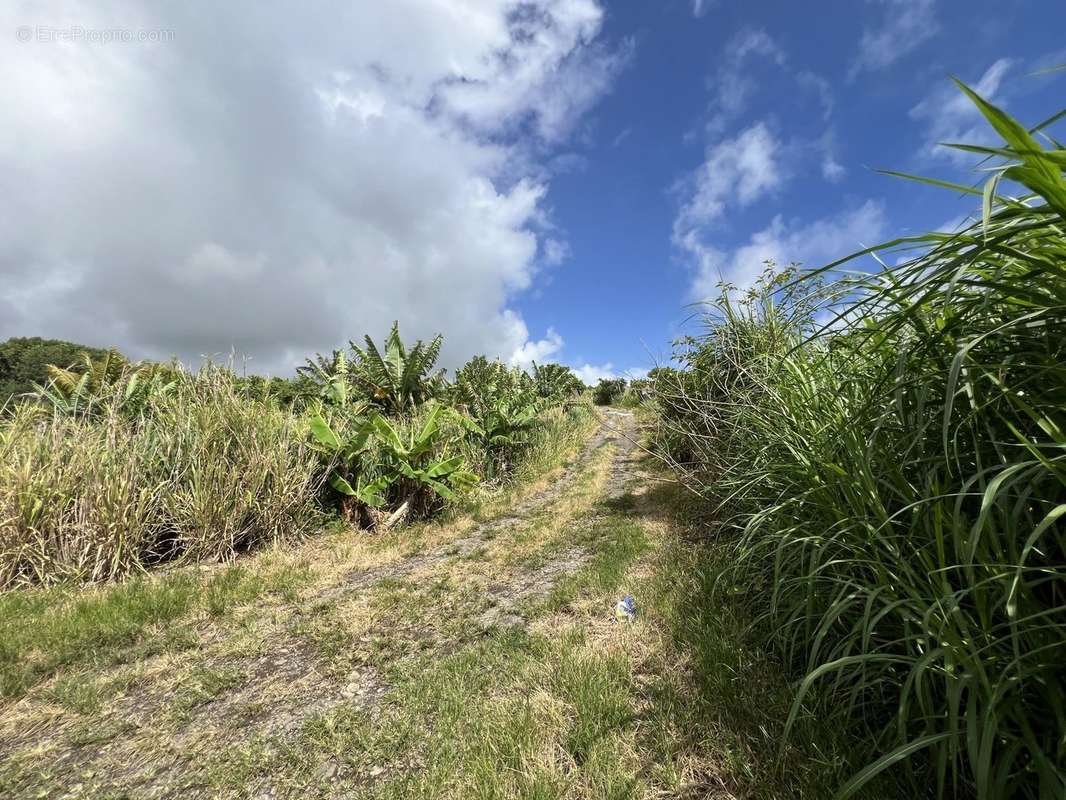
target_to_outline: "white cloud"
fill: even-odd
[[[505,358],[551,347],[554,331],[536,343],[512,305],[515,295],[534,284],[539,266],[566,258],[566,241],[551,226],[544,200],[548,177],[533,154],[550,152],[611,83],[632,45],[612,50],[599,37],[604,12],[596,0],[456,0],[444,4],[406,0],[353,4],[323,13],[248,2],[223,3],[209,18],[181,4],[109,0],[74,8],[60,2],[0,8],[0,30],[28,26],[171,30],[171,40],[152,43],[16,43],[0,48],[0,108],[0,174],[19,197],[0,218],[0,336],[37,334],[119,346],[132,356],[198,358],[200,354],[238,351],[252,356],[251,369],[285,372],[310,351],[329,349],[365,332],[381,337],[395,317],[406,338],[446,333],[444,362],[454,365],[478,350]]]
[[[885,232],[885,217],[882,203],[867,201],[860,206],[837,217],[823,219],[807,224],[788,222],[780,215],[776,216],[766,228],[753,234],[746,244],[727,252],[707,246],[707,257],[701,262],[691,287],[691,298],[703,299],[717,295],[717,283],[724,281],[743,289],[751,286],[762,272],[766,261],[773,261],[780,266],[795,262],[811,267],[821,266],[877,242]]]
[[[563,240],[552,238],[545,238],[543,241],[543,253],[545,262],[549,265],[554,266],[560,264],[570,257],[571,253],[569,243]]]
[[[579,367],[572,367],[573,371],[582,382],[590,386],[594,386],[602,379],[614,379],[618,376],[612,363],[608,363],[600,365],[585,364]]]
[[[829,82],[813,71],[793,68],[783,47],[763,29],[744,28],[732,37],[723,48],[717,69],[707,80],[711,95],[706,132],[712,136],[720,135],[748,108],[753,98],[769,79],[756,68],[759,62],[772,65],[788,85],[788,92],[802,98],[811,93],[820,107],[822,119],[828,121],[834,110],[834,98]],[[809,104],[803,99],[803,114],[809,114]]]
[[[940,29],[935,14],[935,0],[879,0],[880,5],[885,6],[885,14],[882,23],[864,29],[859,45],[859,51],[851,67],[850,76],[854,78],[864,70],[876,70],[886,68],[918,47],[937,33]]]
[[[710,8],[714,0],[691,0],[692,13],[697,18],[702,17]]]
[[[674,228],[685,230],[710,224],[722,216],[728,205],[746,206],[777,188],[785,178],[779,158],[780,144],[764,122],[760,122],[738,133],[736,137],[724,140],[707,149],[704,162],[695,172],[691,180],[693,190],[690,198],[682,207]]]
[[[636,380],[646,378],[649,372],[648,368],[632,368],[618,371],[611,362],[600,365],[586,363],[579,367],[571,367],[572,370],[583,383],[590,386],[594,386],[602,379],[609,379],[624,378],[628,380]]]
[[[993,144],[996,140],[995,134],[974,105],[954,84],[946,80],[909,111],[911,118],[925,124],[925,141],[922,154],[927,157],[939,157],[951,160],[959,164],[971,164],[981,157],[963,151],[940,146],[942,142],[974,144]],[[998,104],[1002,102],[998,94],[1004,79],[1014,62],[1007,58],[1000,58],[988,67],[981,77],[971,88],[985,99]]]
[[[545,338],[535,341],[527,341],[513,352],[509,360],[512,366],[519,366],[526,370],[531,369],[534,363],[542,364],[556,361],[555,355],[560,352],[564,344],[562,337],[553,329],[549,328]]]
[[[708,243],[709,236],[728,207],[744,207],[773,191],[785,181],[786,175],[778,157],[781,146],[765,124],[761,122],[739,133],[736,137],[722,141],[707,150],[704,162],[687,182],[688,198],[682,205],[673,223],[672,242],[693,260],[699,273],[710,269],[720,260],[721,253]]]
[[[838,182],[846,176],[847,170],[839,163],[831,152],[826,152],[823,156],[821,164],[821,170],[823,178],[830,182]]]
[[[734,35],[724,48],[719,66],[716,72],[709,80],[712,96],[707,131],[712,134],[720,134],[732,120],[739,116],[758,87],[749,62],[757,58],[764,59],[782,68],[787,62],[786,54],[773,38],[763,30],[746,28]]]
[[[505,48],[482,53],[478,67],[448,82],[439,92],[439,96],[450,110],[481,130],[494,132],[502,124],[515,125],[532,118],[541,137],[551,141],[561,140],[569,133],[575,120],[600,97],[632,54],[633,44],[630,40],[614,52],[595,41],[603,21],[603,10],[596,0],[541,0],[533,3],[509,3],[510,38]]]

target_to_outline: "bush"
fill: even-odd
[[[377,406],[387,413],[395,414],[406,412],[429,400],[438,399],[445,391],[444,369],[433,371],[444,339],[440,334],[427,344],[420,340],[408,348],[400,337],[398,323],[394,323],[381,351],[369,335],[365,336],[363,348],[350,341],[351,355],[337,349],[327,358],[320,354],[298,369],[299,376],[317,385],[320,400],[339,406],[360,402]]]
[[[537,392],[541,397],[554,402],[561,402],[575,397],[584,391],[584,385],[571,369],[561,364],[551,363],[540,365],[533,363],[533,379]]]
[[[611,405],[622,397],[626,389],[626,380],[621,378],[613,379],[605,379],[601,379],[593,391],[593,398],[596,405]]]
[[[382,357],[369,337],[352,362],[342,352],[312,360],[293,381],[236,376],[231,369],[210,365],[192,376],[175,364],[128,363],[117,351],[78,354],[69,368],[46,364],[47,384],[36,386],[36,396],[9,406],[0,419],[0,588],[19,583],[109,579],[169,559],[226,559],[263,543],[299,537],[323,522],[322,506],[339,508],[344,518],[374,529],[436,514],[474,486],[484,474],[499,483],[541,468],[590,423],[580,410],[560,410],[573,376],[567,369],[539,369],[539,382],[525,372],[477,357],[458,373],[455,386],[447,387],[440,372],[431,373],[442,339],[405,348],[394,325]],[[458,408],[441,403],[436,396],[448,397]]]
[[[38,337],[15,337],[0,344],[0,407],[13,396],[34,392],[34,384],[43,384],[48,380],[47,365],[66,367],[79,361],[83,353],[87,353],[93,358],[101,358],[107,351],[60,340],[43,339]]]

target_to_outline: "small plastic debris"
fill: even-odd
[[[634,598],[630,595],[627,595],[618,601],[615,607],[615,615],[616,619],[620,620],[633,621],[636,617],[637,611]]]

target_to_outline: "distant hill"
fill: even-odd
[[[33,391],[33,383],[43,383],[47,378],[45,367],[50,364],[66,367],[78,361],[82,352],[88,352],[95,358],[103,355],[106,350],[61,340],[43,339],[39,337],[14,337],[0,344],[0,406],[11,396]]]

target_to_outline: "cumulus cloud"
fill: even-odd
[[[482,131],[494,132],[503,124],[513,126],[532,119],[543,139],[555,141],[567,136],[578,117],[599,98],[631,55],[633,44],[630,40],[613,50],[596,41],[603,20],[603,11],[597,0],[542,0],[532,3],[510,3],[508,47],[483,54],[477,68],[447,81],[437,94],[448,108]]]
[[[786,59],[785,52],[768,33],[760,29],[742,29],[729,40],[723,50],[719,66],[709,80],[712,97],[710,105],[711,114],[707,126],[709,133],[719,133],[742,112],[758,85],[748,62],[757,59],[764,59],[779,66],[784,66]]]
[[[773,191],[786,181],[786,174],[779,158],[781,146],[764,122],[743,130],[735,137],[721,141],[707,149],[704,162],[685,184],[688,198],[682,205],[673,225],[672,242],[695,263],[698,273],[712,270],[721,260],[721,252],[708,242],[728,207],[744,207]]]
[[[784,180],[782,165],[779,160],[780,144],[764,122],[758,122],[732,138],[721,141],[707,149],[704,161],[692,177],[692,196],[682,207],[675,226],[684,229],[706,225],[717,220],[729,205],[746,206],[778,187]]]
[[[627,380],[638,380],[647,378],[650,370],[646,368],[632,368],[618,371],[611,362],[600,365],[586,363],[578,367],[571,367],[572,370],[582,382],[589,386],[595,386],[602,379],[612,379],[623,378]]]
[[[846,176],[847,171],[836,159],[834,155],[830,152],[826,152],[823,156],[821,164],[821,171],[824,179],[830,182],[838,182]]]
[[[835,131],[830,128],[816,145],[821,154],[820,168],[823,179],[831,183],[838,183],[846,177],[848,171],[837,159],[837,147]]]
[[[877,0],[885,9],[883,20],[876,25],[864,29],[859,45],[859,51],[851,67],[850,76],[854,78],[865,69],[871,71],[886,68],[918,47],[937,33],[939,28],[935,13],[935,0]]]
[[[564,342],[561,336],[553,329],[549,328],[544,339],[533,341],[526,341],[524,345],[514,351],[509,362],[514,366],[518,366],[530,370],[535,362],[541,364],[557,361],[556,355],[563,349]]]
[[[619,377],[614,368],[613,364],[609,362],[601,365],[585,364],[578,367],[572,367],[573,371],[582,382],[589,386],[594,386],[602,379],[613,379]]]
[[[547,264],[553,266],[560,264],[567,260],[571,254],[571,250],[569,244],[564,240],[549,238],[543,239],[543,247],[544,259]]]
[[[625,63],[630,45],[611,48],[600,39],[603,11],[596,0],[513,0],[359,3],[326,14],[309,7],[295,19],[280,7],[248,2],[223,3],[208,16],[181,5],[116,0],[92,4],[6,5],[0,12],[0,27],[167,30],[169,39],[151,42],[27,42],[1,47],[0,175],[16,192],[0,221],[0,336],[38,334],[119,346],[136,358],[178,356],[189,361],[233,349],[253,357],[251,369],[285,373],[309,351],[328,349],[367,331],[380,337],[396,317],[406,337],[447,333],[444,360],[453,365],[478,350],[506,359],[550,348],[558,333],[533,342],[512,300],[536,280],[538,266],[566,259],[567,243],[551,226],[544,203],[548,178],[535,159],[565,138]]]
[[[806,224],[787,221],[780,215],[776,216],[767,227],[754,233],[745,244],[729,251],[708,248],[708,256],[700,265],[691,287],[691,299],[704,299],[716,295],[718,282],[724,281],[743,289],[751,286],[762,272],[768,260],[782,266],[795,262],[814,268],[875,243],[883,237],[886,225],[884,206],[878,202],[869,200],[858,207],[834,217],[825,218]]]
[[[996,140],[995,134],[974,105],[954,84],[946,80],[909,111],[911,118],[925,125],[925,134],[922,155],[928,157],[939,157],[953,161],[958,164],[972,164],[981,157],[958,150],[941,146],[943,142],[974,144],[993,144]],[[971,86],[978,94],[991,102],[1002,104],[1002,99],[998,96],[1004,79],[1014,63],[1010,58],[1000,58],[988,67],[977,82]]]

